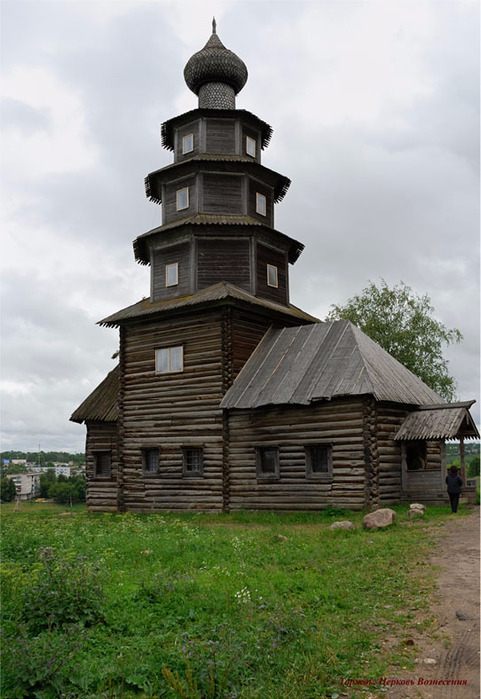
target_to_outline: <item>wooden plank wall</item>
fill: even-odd
[[[202,209],[204,213],[217,214],[243,214],[242,187],[242,176],[237,175],[223,174],[215,174],[203,173],[203,198]]]
[[[118,490],[117,486],[118,466],[118,455],[117,422],[88,421],[86,424],[87,430],[86,453],[87,504],[87,508],[89,512],[102,511],[118,511]],[[93,452],[98,451],[106,451],[110,451],[111,461],[111,478],[95,478]]]
[[[394,441],[393,437],[400,427],[409,411],[401,406],[381,403],[376,405],[377,419],[377,437],[379,456],[379,493],[381,506],[399,503],[401,495],[401,473],[402,459],[400,442]]]
[[[191,509],[218,510],[222,509],[222,461],[223,457],[222,440],[223,420],[219,405],[222,393],[221,348],[222,343],[220,313],[212,311],[202,315],[134,325],[125,328],[122,351],[125,368],[125,393],[121,410],[123,425],[123,497],[125,509],[132,511],[151,511],[156,509],[185,510]],[[184,371],[180,373],[157,375],[155,371],[155,348],[184,345]],[[204,477],[187,479],[182,477],[182,446],[201,444],[204,448]],[[160,449],[160,470],[158,476],[142,477],[141,448],[155,447]]]
[[[288,299],[287,262],[285,253],[280,252],[270,247],[257,243],[257,259],[256,263],[257,271],[257,296],[267,298],[281,303],[288,304]],[[267,285],[267,263],[278,267],[278,287],[272,287]]]
[[[308,406],[294,406],[252,410],[229,410],[230,509],[282,510],[316,510],[329,506],[357,509],[364,508],[365,492],[365,467],[363,437],[363,400],[359,399],[337,400],[327,403]],[[333,458],[333,480],[329,483],[307,479],[306,474],[304,445],[317,442],[331,443]],[[280,470],[280,480],[267,482],[257,479],[255,445],[279,446]]]
[[[165,194],[162,208],[163,224],[165,224],[197,213],[198,206],[197,199],[197,181],[196,176],[189,176],[180,179],[172,183],[165,186]],[[188,208],[177,211],[176,206],[176,196],[177,190],[185,188],[189,186],[189,206]]]
[[[161,300],[189,294],[191,291],[191,274],[190,243],[186,242],[156,251],[153,256],[153,270],[152,275],[153,297],[153,301],[157,301]],[[172,264],[178,262],[178,285],[166,287],[165,268],[167,264]]]
[[[187,159],[197,155],[200,153],[200,126],[201,122],[200,119],[178,127],[175,139],[175,162]],[[191,152],[184,154],[182,152],[183,137],[190,134],[193,134],[193,144],[194,148]]]
[[[213,154],[236,154],[236,124],[234,120],[228,119],[206,119],[206,153]]]
[[[274,223],[273,210],[273,189],[255,179],[249,178],[248,183],[248,205],[247,214],[268,226],[273,227]],[[266,198],[266,216],[259,214],[256,210],[256,194],[257,192],[264,195]]]
[[[197,259],[197,289],[202,289],[221,281],[227,281],[247,291],[251,291],[250,268],[250,239],[211,239],[199,238],[197,245],[198,252]]]

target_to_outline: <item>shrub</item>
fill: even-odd
[[[66,624],[79,623],[88,626],[103,620],[102,609],[104,598],[101,579],[104,574],[99,564],[89,562],[86,557],[71,553],[63,557],[50,546],[39,550],[39,562],[32,577],[32,584],[26,586],[22,592],[22,605],[21,616],[31,630],[37,632],[47,628],[58,628]]]

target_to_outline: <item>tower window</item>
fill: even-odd
[[[142,469],[144,475],[148,475],[157,474],[159,470],[159,448],[146,448],[142,450]]]
[[[279,478],[279,449],[276,447],[256,447],[256,462],[257,478]]]
[[[194,139],[193,134],[188,134],[183,137],[182,142],[182,154],[186,154],[193,151],[194,145]]]
[[[199,477],[203,476],[203,447],[182,447],[183,455],[183,475],[189,477]]]
[[[267,264],[267,284],[268,286],[277,288],[278,286],[278,271],[277,267],[269,264]]]
[[[189,188],[187,187],[176,191],[176,207],[177,211],[189,208]]]
[[[173,263],[165,265],[165,283],[166,287],[178,285],[178,263]]]
[[[309,478],[330,477],[332,474],[332,448],[330,444],[318,444],[314,445],[305,446],[306,464],[306,476]]]
[[[248,136],[246,136],[246,153],[250,156],[255,157],[256,155],[256,140]]]
[[[258,192],[256,192],[256,212],[264,216],[268,215],[267,214],[267,203],[266,196]]]
[[[155,367],[156,373],[162,374],[163,373],[183,372],[183,346],[177,346],[177,347],[173,347],[158,349],[155,352]]]

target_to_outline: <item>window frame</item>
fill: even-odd
[[[256,477],[260,480],[280,480],[280,470],[279,447],[264,445],[255,445],[256,459]],[[263,452],[268,450],[272,450],[275,454],[274,472],[264,472],[262,469],[263,464],[262,459]]]
[[[267,286],[271,287],[272,288],[278,288],[279,284],[278,267],[274,265],[267,263],[266,270],[266,280]],[[275,284],[270,283],[269,278],[269,273],[270,269],[271,269],[275,270],[275,274],[276,282]]]
[[[182,446],[182,471],[183,477],[188,478],[204,478],[204,445],[192,444],[194,445],[186,445]],[[195,451],[199,452],[199,469],[195,471],[187,469],[188,461],[188,451]]]
[[[177,286],[179,283],[179,264],[180,263],[176,262],[174,263],[170,263],[165,265],[165,286],[168,287]],[[175,282],[169,283],[168,282],[168,276],[169,268],[175,268]]]
[[[92,451],[94,472],[94,479],[98,480],[102,479],[106,480],[110,480],[112,476],[112,457],[111,450],[107,449],[97,449]],[[108,473],[99,473],[98,468],[98,460],[99,456],[108,456]]]
[[[189,208],[190,204],[189,186],[176,190],[176,211],[181,211],[185,210]],[[186,199],[187,203],[186,206],[179,206],[179,195],[185,191],[186,193]]]
[[[256,191],[256,213],[262,216],[267,217],[267,196],[261,193]],[[259,209],[259,204],[260,200],[264,202],[264,212]]]
[[[191,134],[187,134],[182,137],[182,154],[184,155],[193,152],[194,148],[194,133],[189,133]],[[192,140],[192,146],[190,149],[186,149],[185,146],[185,140],[189,138],[193,139]]]
[[[156,348],[154,356],[155,374],[157,375],[176,374],[184,372],[184,346],[181,344],[167,347]],[[171,350],[181,348],[181,369],[177,369],[173,370],[170,369],[171,363]],[[168,351],[168,363],[169,369],[166,371],[159,371],[158,369],[157,352]]]
[[[160,449],[157,447],[152,447],[148,446],[141,448],[142,464],[142,475],[149,478],[158,476],[160,471]],[[147,468],[148,464],[148,455],[151,451],[156,453],[156,466],[155,470],[151,470]]]
[[[332,481],[333,477],[333,469],[332,442],[312,442],[304,445],[305,455],[305,463],[306,479],[315,480]],[[319,472],[313,470],[313,458],[312,449],[321,448],[327,448],[327,458],[328,470]]]
[[[246,153],[249,157],[256,158],[257,150],[257,140],[252,137],[246,134],[245,139],[246,137],[245,145]],[[249,152],[249,143],[253,143],[253,153]]]

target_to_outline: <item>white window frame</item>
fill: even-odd
[[[270,264],[267,264],[266,273],[266,280],[267,284],[269,287],[278,288],[278,267]],[[271,283],[269,279],[269,273],[271,269],[276,271],[275,272],[275,284]]]
[[[170,347],[159,348],[155,350],[155,373],[160,375],[164,374],[181,373],[184,371],[184,353],[182,345],[178,345]],[[181,352],[181,369],[171,369],[171,350],[175,349],[180,348]],[[158,357],[161,352],[167,352],[168,362],[167,360],[168,369],[164,371],[160,371],[158,368]]]
[[[178,285],[178,263],[176,262],[177,263],[166,264],[165,267],[165,286],[168,287],[174,286]],[[170,283],[168,282],[169,270],[172,268],[176,269],[175,270],[175,281]]]
[[[256,213],[257,213],[263,216],[267,216],[267,198],[264,194],[257,192],[256,193]],[[261,211],[259,205],[260,202],[263,202],[264,206],[264,211]]]
[[[179,211],[184,210],[189,208],[189,187],[185,187],[176,191],[176,210]],[[187,200],[186,206],[179,206],[179,195],[185,191],[186,193],[186,202]]]
[[[191,134],[186,134],[182,139],[182,154],[186,154],[192,152],[194,149],[194,137],[193,133],[189,133]],[[192,138],[192,144],[191,148],[187,149],[185,143],[188,138]]]
[[[255,158],[256,156],[256,148],[257,144],[255,139],[247,135],[246,136],[246,154],[251,157]],[[249,144],[253,144],[252,145],[253,152],[249,152]]]

